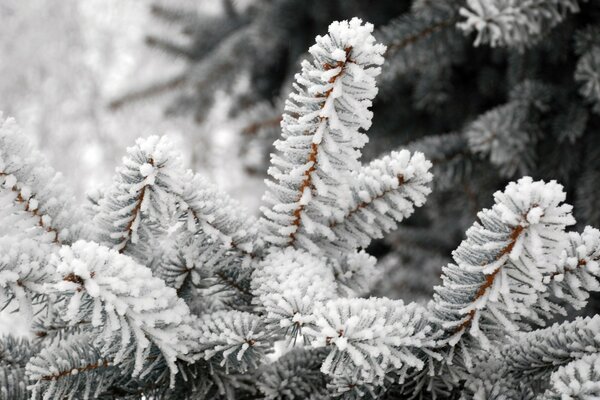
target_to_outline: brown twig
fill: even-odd
[[[518,225],[511,230],[510,237],[510,242],[499,252],[494,261],[498,260],[512,251],[518,239],[524,231],[525,227]],[[498,266],[491,274],[487,275],[485,281],[478,289],[475,295],[473,302],[484,296],[486,292],[493,284],[497,275],[503,266]],[[455,333],[457,333],[467,328],[471,323],[475,316],[476,310],[471,310],[467,315],[467,319],[464,321],[456,328]]]
[[[406,183],[404,176],[401,174],[397,176],[398,186],[394,188],[384,191],[380,194],[373,198],[368,202],[364,201],[360,203],[355,207],[347,212],[343,219],[344,220],[349,219],[352,215],[371,204],[375,201],[382,198],[392,191],[397,190],[401,186]],[[339,221],[334,221],[329,224],[329,228],[333,228],[339,224]]]
[[[316,170],[319,147],[317,143],[312,143],[310,151],[307,158],[307,163],[312,163],[308,170],[305,171],[303,180],[298,190],[298,201],[302,198],[305,189],[312,190],[313,185],[312,178],[312,173]],[[346,64],[351,61],[350,56],[352,48],[350,47],[345,48],[346,55],[345,60],[332,64],[327,63],[322,67],[326,70],[337,68],[340,68],[339,72],[329,79],[329,83],[335,83],[337,79],[341,76],[345,69]],[[304,209],[304,205],[299,204],[292,213],[294,219],[291,224],[297,229],[289,234],[290,244],[293,244],[296,238],[296,232],[300,225],[301,221],[301,214]],[[334,88],[329,88],[323,95],[324,100],[321,106],[323,108],[333,89]],[[327,117],[320,117],[320,122],[322,123],[327,120]]]
[[[59,379],[73,374],[74,372],[79,373],[91,371],[100,368],[104,367],[105,368],[110,366],[109,360],[101,360],[95,363],[88,364],[82,367],[67,370],[59,371],[58,373],[51,375],[46,375],[39,378],[44,381],[50,381]]]
[[[133,225],[135,221],[139,216],[141,209],[142,204],[145,197],[145,193],[148,185],[144,185],[141,189],[136,201],[136,203],[132,211],[132,216],[126,225],[127,235],[125,243],[118,251],[120,253],[124,253],[130,241],[133,234]],[[149,164],[153,166],[155,165],[152,157],[148,161]]]
[[[21,192],[15,184],[10,190],[16,193],[15,201],[20,204],[24,204],[24,211],[28,212],[38,219],[38,225],[43,228],[46,232],[53,233],[54,235],[53,243],[60,244],[62,243],[59,239],[59,233],[58,229],[49,225],[45,225],[43,221],[43,215],[39,214],[38,209],[32,210],[30,208],[30,200],[34,197],[32,196],[26,200],[23,197]],[[0,170],[0,177],[9,175],[8,173],[2,172]]]

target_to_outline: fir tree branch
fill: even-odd
[[[57,272],[63,279],[55,285],[57,291],[71,296],[68,302],[65,319],[74,323],[90,318],[93,327],[105,333],[98,338],[105,350],[113,345],[119,348],[111,362],[117,364],[122,363],[135,352],[135,365],[133,371],[133,377],[140,374],[151,344],[155,345],[160,351],[173,376],[176,372],[175,359],[191,359],[190,354],[194,333],[190,325],[192,319],[184,302],[176,296],[175,290],[167,287],[161,279],[153,277],[150,270],[119,253],[91,242],[78,241],[70,247],[63,247],[57,256],[52,260]],[[121,337],[114,337],[109,333],[117,329],[121,331]]]
[[[292,212],[293,218],[291,225],[295,227],[289,234],[289,238],[288,245],[293,246],[296,239],[296,232],[300,226],[302,217],[302,213],[307,204],[300,201],[306,190],[313,192],[315,189],[312,180],[312,173],[315,172],[318,166],[318,160],[319,144],[312,142],[307,158],[305,163],[311,166],[304,172],[304,176],[299,186],[297,193],[297,199],[298,205]],[[351,58],[352,46],[344,48],[345,55],[344,60],[337,61],[336,64],[325,63],[322,67],[325,72],[336,68],[340,70],[327,81],[334,86],[338,79],[345,71],[347,63],[352,62]],[[319,116],[319,123],[314,130],[312,134],[325,129],[327,123],[329,118],[325,116]],[[333,86],[323,93],[315,95],[324,99],[320,107],[323,110],[333,90]]]
[[[467,349],[489,348],[491,341],[500,340],[507,332],[518,331],[521,320],[525,319],[541,322],[550,315],[547,307],[536,308],[543,302],[545,289],[544,278],[556,269],[556,260],[563,248],[555,246],[566,238],[565,227],[574,223],[570,205],[562,204],[566,196],[561,186],[553,182],[534,181],[530,178],[524,178],[515,183],[509,184],[504,192],[497,192],[495,196],[496,204],[490,209],[478,213],[481,223],[475,223],[467,232],[467,237],[453,254],[456,265],[451,264],[443,269],[443,285],[435,288],[434,302],[431,307],[433,321],[439,322],[446,331],[449,345],[453,347],[459,344],[461,357],[467,368],[472,369],[472,361]],[[469,338],[462,335],[469,330]]]
[[[52,169],[38,151],[34,150],[21,131],[15,120],[11,118],[4,119],[0,113],[0,184],[2,189],[8,190],[10,194],[0,199],[2,210],[13,210],[8,215],[11,219],[4,222],[7,234],[22,235],[31,230],[35,231],[38,239],[52,242],[56,244],[69,243],[79,235],[85,233],[82,227],[83,218],[80,210],[74,207],[74,197],[62,182],[62,177]]]
[[[134,233],[133,224],[142,216],[140,216],[142,204],[149,184],[144,184],[136,196],[135,204],[130,214],[130,218],[125,227],[125,231],[127,232],[126,237],[123,242],[118,248],[119,253],[123,253],[126,251],[128,244],[129,244]],[[153,158],[149,158],[147,163],[153,167],[155,166]]]
[[[374,78],[379,72],[384,47],[374,43],[371,24],[363,25],[361,20],[355,19],[331,24],[328,35],[317,38],[317,43],[310,50],[314,59],[312,63],[305,60],[302,64],[302,72],[297,75],[296,92],[291,94],[286,104],[282,125],[283,139],[276,142],[276,147],[280,154],[272,155],[272,167],[268,170],[273,179],[267,182],[268,190],[265,199],[271,208],[263,207],[263,225],[267,234],[265,240],[278,246],[291,246],[308,249],[313,252],[315,248],[314,240],[324,237],[331,239],[331,231],[327,226],[328,220],[343,212],[348,195],[346,184],[348,172],[359,168],[357,148],[364,146],[366,137],[359,130],[369,128],[371,115],[369,108],[376,91]]]
[[[350,206],[343,215],[330,222],[329,227],[337,239],[330,247],[340,247],[343,252],[361,247],[365,249],[373,238],[382,238],[384,233],[396,228],[398,223],[412,214],[415,207],[423,205],[430,190],[428,186],[432,178],[430,171],[431,163],[420,153],[411,154],[406,150],[398,152],[393,152],[389,155],[373,161],[368,165],[363,167],[352,175],[353,184],[351,185],[352,199]]]
[[[496,254],[490,263],[496,263],[506,256],[511,253],[518,240],[526,229],[522,225],[518,225],[511,230],[508,236],[510,241],[506,246],[499,251],[497,255]],[[485,277],[485,281],[478,287],[473,300],[473,304],[483,297],[492,286],[496,278],[502,267],[502,264]],[[471,324],[476,314],[476,310],[474,309],[467,313],[467,318],[459,325],[455,329],[454,334],[459,333],[468,328]],[[532,210],[528,209],[523,215],[526,219],[527,214]]]
[[[563,21],[569,12],[576,13],[580,11],[578,0],[531,0],[527,1],[499,0],[467,0],[467,7],[460,8],[460,15],[466,19],[457,26],[467,34],[475,31],[477,35],[474,42],[475,46],[482,44],[488,44],[492,46],[513,47],[521,49],[536,43],[551,29]]]

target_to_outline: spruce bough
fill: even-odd
[[[4,398],[268,398],[273,399],[338,398],[533,398],[590,399],[598,393],[600,337],[598,316],[547,325],[558,316],[585,305],[590,291],[599,289],[600,231],[589,226],[581,233],[566,231],[575,221],[561,184],[524,177],[494,195],[494,206],[481,212],[443,272],[442,283],[427,306],[385,298],[367,297],[376,272],[375,259],[364,251],[372,239],[380,238],[423,205],[431,189],[431,164],[420,152],[394,151],[363,166],[359,160],[373,116],[370,110],[385,49],[372,35],[373,26],[356,19],[331,23],[328,34],[319,37],[309,51],[313,60],[303,62],[282,118],[282,138],[275,143],[261,218],[257,221],[228,196],[184,167],[167,139],[154,136],[136,141],[118,169],[111,187],[80,211],[59,178],[26,142],[13,119],[2,120],[0,127],[0,216],[4,228],[0,240],[0,290],[2,306],[15,305],[30,316],[35,337],[30,344],[7,336],[0,343],[0,395]]]

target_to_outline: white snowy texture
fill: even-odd
[[[475,46],[482,44],[488,44],[492,46],[513,47],[521,48],[536,43],[544,33],[563,21],[568,13],[576,13],[580,11],[578,0],[467,0],[467,8],[460,8],[460,13],[465,19],[457,26],[467,33],[476,32]]]
[[[330,266],[333,270],[334,275],[337,285],[338,294],[342,297],[359,297],[365,294],[370,290],[373,283],[377,281],[382,273],[376,267],[377,259],[363,250],[356,251],[343,255],[338,259],[329,259]]]
[[[422,206],[431,190],[429,186],[433,176],[429,171],[432,165],[430,161],[426,160],[423,154],[418,152],[411,155],[409,151],[403,150],[399,152],[394,151],[382,158],[374,160],[369,164],[352,173],[351,180],[352,197],[349,206],[341,217],[336,218],[330,223],[330,227],[337,239],[332,246],[337,246],[345,253],[360,247],[365,249],[372,239],[382,238],[384,234],[397,228],[397,223],[411,215],[416,207]]]
[[[549,284],[550,288],[549,292],[562,302],[568,304],[577,309],[583,308],[587,303],[589,292],[595,292],[600,291],[600,230],[587,226],[582,233],[569,232],[567,246],[562,252],[558,261],[557,268],[546,280]]]
[[[116,175],[113,183],[99,203],[99,213],[94,217],[98,228],[98,242],[106,245],[122,253],[128,254],[145,263],[151,253],[150,247],[156,224],[167,224],[174,215],[182,190],[183,169],[179,155],[173,150],[171,144],[166,137],[151,136],[145,139],[138,139],[135,146],[127,148],[127,156],[123,158],[123,165],[117,168]]]
[[[419,152],[395,151],[364,166],[359,161],[372,116],[370,111],[385,47],[374,42],[373,26],[356,19],[331,23],[328,34],[318,37],[286,103],[277,155],[273,156],[262,219],[257,221],[226,194],[182,166],[180,157],[164,137],[152,136],[129,148],[111,188],[89,196],[88,218],[70,207],[72,200],[39,155],[23,142],[13,120],[0,121],[0,248],[0,306],[19,307],[20,314],[35,315],[31,346],[0,340],[0,399],[29,388],[33,399],[149,397],[154,398],[256,398],[262,392],[266,398],[355,399],[397,398],[501,400],[598,398],[600,338],[600,316],[547,325],[559,315],[586,306],[590,292],[600,290],[600,231],[588,226],[581,232],[565,232],[575,222],[561,184],[524,178],[495,193],[493,207],[481,211],[442,273],[442,282],[428,306],[372,296],[383,288],[371,286],[381,273],[384,286],[396,284],[388,269],[382,274],[366,248],[414,213],[430,193],[432,163]],[[505,178],[529,169],[527,151],[538,142],[526,125],[531,113],[548,113],[555,91],[539,81],[525,80],[510,91],[507,101],[469,124],[466,131],[423,143],[432,146],[437,170],[453,163],[444,188],[462,192],[450,175],[471,173],[462,153],[483,155]],[[478,32],[477,43],[522,47],[530,45],[577,7],[575,0],[468,0],[463,30]],[[394,239],[404,247],[393,256],[394,269],[423,260],[421,275],[437,260],[421,248],[421,242],[448,251],[458,227],[472,221],[452,214],[465,203],[437,204]],[[454,24],[423,15],[421,35],[432,35]],[[592,59],[580,79],[586,98],[594,96]],[[244,47],[240,37],[252,29],[238,31],[227,52]],[[557,133],[574,142],[582,134]],[[448,12],[461,6],[443,3]],[[421,223],[432,223],[423,234]],[[403,39],[411,47],[416,37]],[[425,0],[412,6],[425,9]],[[473,192],[474,205],[481,199]]]
[[[256,315],[250,313],[238,311],[220,311],[215,313],[205,315],[197,321],[197,328],[199,332],[199,338],[200,348],[206,360],[214,359],[220,365],[233,370],[243,372],[250,368],[255,368],[262,360],[268,343],[264,326],[260,318]]]
[[[254,252],[257,232],[256,221],[248,211],[226,193],[222,192],[218,187],[199,175],[195,174],[191,176],[186,177],[182,197],[185,202],[183,206],[187,230],[195,234],[200,232],[207,237],[243,255],[247,255]]]
[[[188,171],[182,178],[183,188],[176,218],[177,222],[169,233],[171,240],[163,240],[162,245],[164,250],[163,259],[155,269],[156,274],[165,280],[169,285],[183,292],[189,284],[198,285],[202,275],[221,274],[224,268],[237,268],[251,272],[250,265],[257,249],[257,222],[250,212],[217,187],[201,176]]]
[[[53,271],[47,264],[47,258],[55,250],[52,244],[41,242],[27,238],[0,236],[0,309],[7,307],[14,299],[18,303],[19,313],[31,322],[33,315],[33,300],[46,292],[44,284],[52,281],[54,276]]]
[[[550,378],[551,386],[541,399],[546,400],[591,400],[600,398],[600,353],[586,356],[559,368]]]
[[[286,104],[282,124],[282,139],[274,142],[278,153],[272,156],[269,173],[273,179],[267,182],[268,190],[264,198],[268,206],[262,209],[265,217],[262,221],[265,232],[265,241],[282,246],[290,244],[314,251],[314,239],[322,237],[334,239],[328,222],[342,216],[351,201],[349,186],[350,172],[359,169],[360,148],[368,141],[363,131],[371,126],[372,113],[369,109],[377,92],[375,78],[380,72],[385,46],[376,43],[372,34],[373,26],[355,18],[350,21],[335,22],[330,25],[328,35],[316,37],[316,44],[308,49],[314,60],[302,62],[302,72],[296,75],[295,92],[291,94]]]
[[[385,298],[370,298],[368,299],[338,299],[316,305],[314,313],[315,317],[314,328],[307,328],[305,333],[311,340],[314,347],[327,347],[330,351],[321,368],[322,372],[332,376],[355,375],[368,382],[382,379],[388,368],[405,371],[409,367],[420,369],[424,367],[423,354],[436,355],[429,349],[435,346],[434,335],[427,321],[425,310],[414,303],[406,305],[400,300],[392,300]]]
[[[600,350],[600,317],[596,315],[592,318],[583,318],[579,317],[572,321],[555,324],[548,328],[518,334],[510,338],[500,347],[495,351],[486,353],[483,357],[484,361],[476,366],[468,377],[467,386],[477,395],[473,397],[479,400],[502,397],[493,397],[494,393],[505,393],[506,386],[516,388],[520,385],[534,384],[538,381],[556,382],[550,375],[560,367],[590,355],[597,354]],[[576,383],[573,388],[581,387]]]
[[[75,203],[74,197],[64,184],[61,175],[55,172],[48,164],[41,154],[31,146],[13,118],[5,119],[0,112],[0,217],[2,222],[4,234],[25,234],[39,241],[61,243],[69,243],[78,235],[83,234],[81,227],[84,221],[81,212],[73,207]]]
[[[268,255],[255,271],[252,277],[252,285],[257,307],[264,310],[267,320],[272,324],[274,329],[281,328],[291,331],[293,337],[300,333],[304,326],[313,322],[312,312],[315,306],[324,301],[337,297],[335,279],[331,268],[326,264],[326,260],[312,255],[302,250],[288,248],[281,251],[277,251]]]
[[[506,370],[513,374],[534,376],[540,372],[547,371],[550,367],[563,365],[575,359],[600,351],[600,316],[582,318],[578,317],[574,320],[559,324],[557,323],[547,328],[519,334],[510,342],[503,346],[500,351],[498,357],[505,366]]]
[[[539,319],[538,313],[544,314],[545,310],[535,309],[541,293],[545,291],[544,277],[555,272],[562,248],[555,245],[566,240],[565,226],[575,224],[570,205],[562,204],[566,197],[561,185],[554,182],[535,181],[527,177],[508,185],[504,191],[494,194],[495,204],[491,209],[485,209],[478,214],[479,220],[467,232],[467,237],[453,253],[454,264],[450,264],[443,269],[443,286],[436,287],[432,307],[433,317],[446,331],[451,345],[457,344],[466,332],[480,345],[487,348],[491,339],[505,331],[518,331],[521,318]],[[463,344],[465,362],[470,365],[467,348],[473,346]]]
[[[148,363],[147,356],[153,344],[159,349],[173,375],[178,371],[175,362],[177,358],[190,359],[196,336],[189,310],[184,301],[177,297],[175,290],[166,286],[161,279],[153,277],[150,269],[137,263],[131,258],[116,251],[92,242],[78,241],[70,247],[64,246],[51,261],[61,281],[54,285],[55,289],[70,296],[66,310],[65,319],[75,324],[85,320],[91,321],[92,326],[99,329],[98,341],[108,352],[113,345],[119,349],[111,358],[111,362],[118,364],[130,357],[135,356],[134,376],[142,373],[144,365]]]

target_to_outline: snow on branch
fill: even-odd
[[[562,303],[568,304],[577,309],[583,308],[587,303],[589,292],[600,292],[600,230],[587,226],[582,233],[568,232],[568,244],[561,254],[556,270],[546,278],[550,287],[548,295],[552,294]]]
[[[3,399],[14,399],[16,400],[28,398],[25,373],[25,367],[30,358],[39,350],[34,344],[23,338],[16,338],[12,336],[0,337],[0,397]]]
[[[161,279],[153,277],[150,270],[116,251],[92,242],[78,241],[70,247],[62,247],[57,255],[52,258],[52,263],[61,280],[53,286],[58,292],[69,296],[65,319],[73,324],[87,319],[99,332],[98,341],[111,363],[118,364],[123,362],[135,352],[135,364],[132,375],[137,376],[143,372],[143,368],[147,363],[147,357],[153,344],[159,349],[173,376],[178,371],[175,362],[178,358],[190,360],[193,347],[192,340],[195,336],[189,310],[183,300],[177,297],[175,290],[167,287]],[[118,348],[115,353],[113,347]]]
[[[537,43],[544,34],[565,19],[568,13],[576,13],[580,11],[578,0],[467,0],[467,8],[461,8],[460,14],[466,19],[457,26],[466,33],[476,32],[475,46],[482,44],[488,44],[492,46],[511,47],[523,48]]]
[[[249,265],[257,249],[257,230],[255,218],[237,202],[201,176],[189,174],[185,176],[178,219],[180,223],[178,229],[172,234],[175,238],[172,248],[173,253],[159,265],[157,273],[165,279],[169,285],[184,291],[186,285],[198,283],[199,274],[218,276],[233,266],[241,270],[246,269],[250,273]]]
[[[410,152],[402,150],[373,161],[352,174],[352,198],[349,206],[341,217],[337,218],[329,224],[337,240],[333,243],[346,253],[348,249],[366,248],[372,239],[382,238],[384,234],[396,228],[398,223],[412,214],[415,208],[424,204],[426,197],[431,191],[429,185],[433,177],[429,170],[432,164],[420,153],[415,153],[411,156]]]
[[[596,316],[583,318],[579,317],[572,321],[557,323],[548,328],[524,333],[520,333],[511,338],[494,352],[489,353],[484,359],[474,370],[467,383],[469,390],[479,395],[474,398],[484,398],[501,389],[503,385],[514,386],[518,382],[530,387],[537,382],[558,382],[549,376],[555,374],[558,368],[568,365],[574,361],[596,354],[600,351],[600,317]]]
[[[446,332],[449,342],[454,347],[468,331],[472,340],[485,348],[489,346],[489,340],[505,331],[519,331],[518,323],[522,318],[539,319],[535,306],[539,299],[539,293],[545,291],[544,276],[553,273],[562,249],[559,245],[566,238],[565,227],[575,223],[570,205],[562,204],[566,196],[561,185],[554,182],[535,181],[527,177],[509,184],[504,191],[495,193],[495,205],[490,209],[486,209],[478,214],[479,220],[467,232],[467,237],[453,253],[455,264],[450,264],[443,269],[443,285],[435,288],[434,301],[431,308],[435,322],[439,322]],[[465,346],[465,361],[469,367],[470,361]]]
[[[172,219],[182,190],[182,181],[183,171],[180,158],[175,152],[166,137],[151,136],[145,139],[138,139],[135,145],[127,149],[127,156],[123,158],[123,165],[117,168],[113,184],[106,194],[99,202],[99,212],[95,218],[98,231],[98,241],[120,252],[134,256],[138,260],[145,261],[151,253],[149,246],[154,235],[153,230],[160,229]]]
[[[70,338],[67,342],[61,342],[54,346],[44,349],[37,355],[30,360],[26,367],[27,376],[31,382],[29,389],[33,400],[41,397],[45,400],[64,398],[79,398],[84,399],[97,398],[121,376],[114,363],[104,357],[97,347],[93,345],[95,338],[87,333]]]
[[[82,213],[74,207],[75,201],[74,197],[64,184],[62,180],[62,176],[54,171],[40,153],[31,146],[14,119],[10,118],[5,119],[0,112],[0,215],[5,233],[34,235],[40,241],[60,243],[69,243],[75,240],[80,233],[83,221]]]
[[[196,233],[202,231],[206,236],[228,248],[232,249],[241,255],[251,255],[255,249],[256,235],[257,231],[256,222],[249,212],[227,194],[199,175],[195,174],[185,185],[182,196],[187,207],[185,214],[187,218],[187,230]]]
[[[0,309],[4,309],[15,299],[18,303],[20,315],[31,321],[33,314],[33,303],[46,292],[44,284],[52,281],[54,277],[53,270],[47,264],[48,255],[52,253],[54,249],[52,244],[39,242],[28,238],[21,238],[16,242],[13,237],[1,236],[0,241]]]
[[[221,311],[205,315],[196,322],[199,333],[200,350],[204,353],[204,359],[213,361],[228,371],[231,369],[235,371],[244,372],[250,368],[255,369],[264,358],[266,349],[269,344],[263,322],[257,315],[239,311]]]
[[[596,353],[584,357],[559,368],[550,378],[551,386],[541,398],[543,400],[583,400],[600,398],[600,353]]]
[[[385,298],[371,298],[367,299],[339,299],[317,304],[314,311],[314,327],[305,328],[305,334],[311,339],[313,347],[325,347],[330,350],[321,368],[323,373],[333,376],[356,376],[367,382],[382,382],[388,368],[400,370],[400,375],[405,374],[409,368],[422,369],[428,357],[438,357],[431,349],[436,346],[435,337],[432,326],[428,322],[425,310],[415,303],[406,305],[400,300],[392,300]]]
[[[310,398],[315,395],[319,398],[327,396],[326,376],[320,372],[321,363],[325,356],[325,349],[297,348],[291,350],[272,363],[262,368],[258,382],[258,387],[266,399],[273,400],[287,398]]]
[[[295,339],[301,332],[303,327],[312,323],[313,319],[312,313],[316,304],[336,297],[336,285],[332,269],[326,264],[326,260],[312,255],[305,251],[288,248],[280,252],[273,252],[258,266],[252,277],[252,283],[256,306],[264,311],[265,316],[271,329],[275,330],[284,329],[291,339]]]
[[[327,35],[317,37],[317,43],[308,50],[313,57],[312,63],[305,60],[302,64],[302,72],[296,76],[295,90],[286,103],[282,124],[282,139],[275,142],[275,146],[279,153],[272,156],[272,165],[268,172],[273,179],[267,182],[268,190],[264,198],[269,207],[263,207],[266,241],[279,246],[291,245],[305,247],[310,246],[314,236],[332,236],[326,222],[343,213],[343,207],[349,203],[348,186],[348,175],[350,171],[359,169],[359,149],[367,142],[367,136],[360,131],[370,128],[372,115],[370,110],[371,102],[377,92],[375,78],[380,72],[385,46],[375,43],[375,38],[371,34],[373,26],[355,18],[350,21],[333,22]]]

